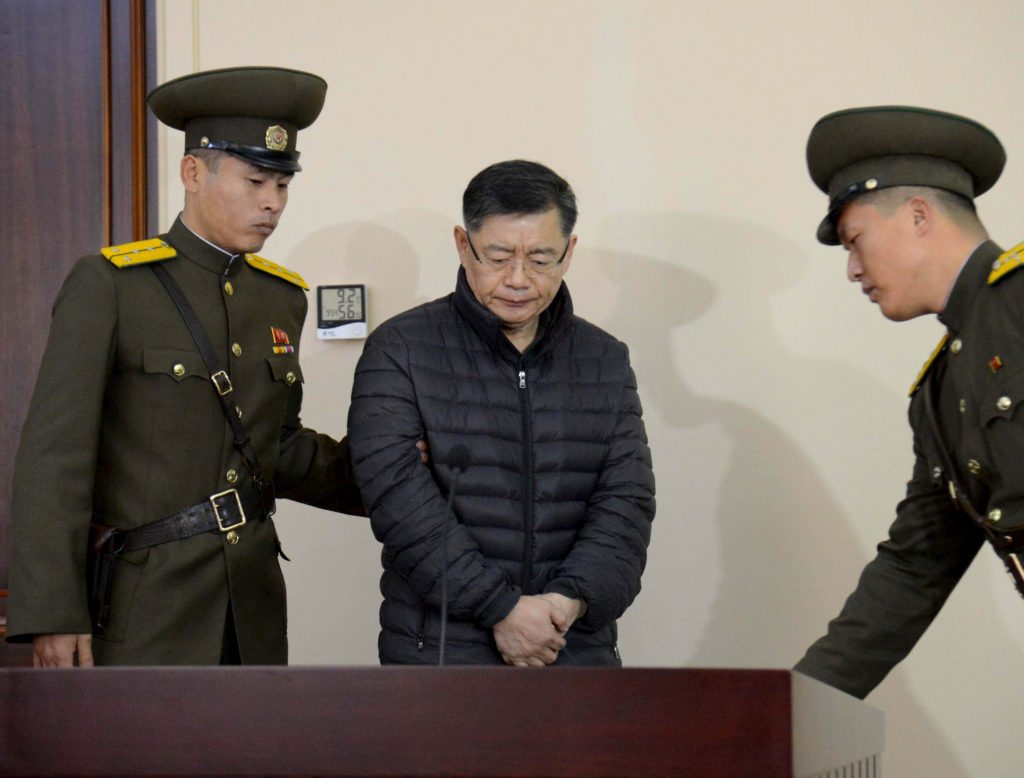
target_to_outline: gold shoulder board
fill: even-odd
[[[988,284],[993,285],[1006,275],[1020,267],[1024,262],[1024,243],[1020,243],[1012,249],[1002,254],[993,264],[992,269],[988,277]]]
[[[287,269],[271,261],[257,255],[249,253],[245,255],[246,261],[251,267],[282,279],[299,287],[308,291],[309,287],[305,280],[297,273]]]
[[[941,339],[922,368],[915,381],[910,388],[907,396],[913,396],[922,384],[935,360],[945,347],[949,338],[948,332]]]
[[[159,237],[141,241],[102,248],[100,253],[118,268],[122,268],[149,263],[175,257],[178,252]]]

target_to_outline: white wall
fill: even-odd
[[[905,415],[907,387],[942,331],[934,319],[891,325],[846,281],[844,253],[816,244],[813,233],[827,203],[807,177],[803,155],[808,130],[823,113],[855,105],[904,102],[968,114],[995,130],[1010,152],[1004,180],[978,203],[993,236],[1007,248],[1023,237],[1016,209],[1024,194],[1023,59],[1024,9],[1017,0],[866,0],[860,3],[780,2],[480,2],[164,0],[160,6],[160,78],[239,64],[280,65],[315,71],[331,83],[322,119],[300,136],[303,163],[282,228],[262,252],[318,283],[367,283],[372,323],[452,290],[457,264],[451,237],[466,182],[486,164],[518,156],[543,161],[570,179],[580,199],[579,246],[568,280],[579,313],[629,342],[641,389],[658,481],[659,509],[642,594],[621,623],[622,651],[628,665],[788,667],[825,628],[892,519],[912,462]],[[1019,738],[1024,608],[992,554],[984,552],[911,658],[868,699],[888,712],[888,776],[1019,776],[1024,770]],[[278,522],[287,552],[293,663],[374,664],[379,547],[365,522],[287,503]],[[319,342],[311,319],[304,330],[305,422],[341,436],[360,342]],[[176,173],[182,135],[162,135],[161,227],[168,226],[182,202]]]

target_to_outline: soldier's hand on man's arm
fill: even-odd
[[[493,631],[498,649],[507,664],[525,667],[541,667],[553,663],[557,658],[558,653],[565,644],[565,639],[556,625],[556,621],[564,621],[564,614],[558,612],[550,600],[541,596],[521,596],[515,607],[505,618],[494,626]]]
[[[33,667],[72,667],[76,665],[83,667],[92,667],[94,663],[91,646],[92,635],[88,634],[48,634],[35,636],[33,640]]]

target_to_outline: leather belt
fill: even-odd
[[[120,544],[116,538],[111,543],[114,553],[128,552],[190,537],[207,532],[227,533],[244,525],[250,521],[263,520],[273,513],[273,501],[269,510],[264,510],[264,502],[256,489],[240,492],[234,488],[211,496],[206,500],[183,510],[171,516],[131,529],[118,529]]]

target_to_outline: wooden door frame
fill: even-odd
[[[60,0],[51,0],[49,7],[34,4],[31,14],[43,14],[59,29],[73,13],[92,20],[99,14],[100,24],[74,29],[75,36],[87,35],[86,47],[99,46],[100,104],[88,104],[91,98],[74,95],[89,113],[99,112],[102,131],[102,172],[99,183],[85,198],[97,212],[72,214],[81,223],[102,225],[97,235],[88,226],[71,237],[65,233],[62,241],[60,219],[47,224],[45,216],[69,204],[38,200],[29,204],[41,221],[20,229],[9,230],[2,247],[6,268],[12,287],[3,301],[18,312],[10,314],[18,326],[0,368],[0,380],[8,391],[9,412],[0,431],[0,636],[2,639],[12,534],[11,485],[14,457],[49,327],[49,309],[61,280],[79,255],[95,252],[101,246],[145,238],[157,230],[157,138],[154,119],[147,110],[145,96],[156,83],[156,0],[79,0],[73,7]],[[16,77],[15,66],[34,77],[43,72],[46,87],[63,75],[59,68],[80,69],[86,65],[67,58],[53,63],[52,50],[26,44],[22,49],[51,61],[46,65],[11,65],[12,71],[2,75]],[[0,26],[6,35],[27,42],[32,32],[16,22],[27,11],[21,0],[0,0],[0,12],[9,20]],[[6,184],[9,198],[28,198],[43,191],[22,167]],[[13,150],[18,154],[58,155],[53,164],[61,165],[60,151],[36,148],[26,127],[27,144]],[[52,92],[27,90],[31,100],[44,101],[62,95],[56,86]],[[65,244],[81,241],[80,233],[88,233],[91,245],[75,245],[67,256]],[[36,296],[31,304],[20,304],[19,297],[29,291]],[[20,119],[16,110],[10,118],[12,126]],[[51,47],[62,47],[61,39],[51,40]],[[32,285],[33,289],[18,289],[18,285]]]

